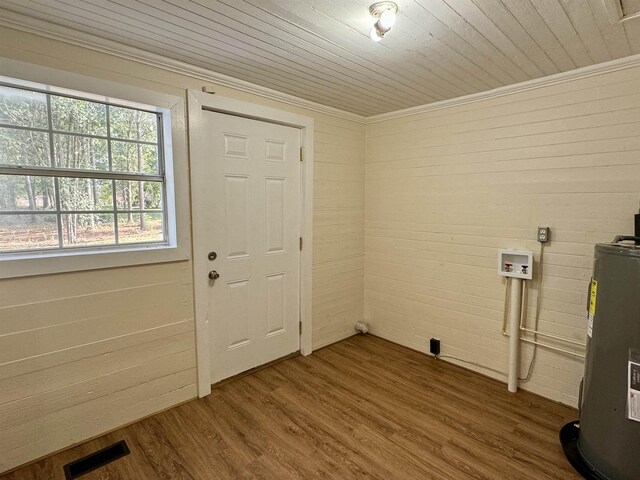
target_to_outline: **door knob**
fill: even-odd
[[[220,276],[217,271],[213,270],[209,272],[208,276],[210,280],[217,280]]]

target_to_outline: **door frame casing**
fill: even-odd
[[[194,153],[199,151],[198,144],[206,133],[204,118],[206,111],[221,113],[298,128],[301,132],[300,142],[304,152],[304,159],[301,163],[300,226],[300,236],[304,239],[302,251],[300,251],[300,319],[302,326],[300,337],[300,353],[305,356],[312,353],[312,262],[313,208],[313,148],[314,122],[313,118],[232,98],[190,89],[188,93],[188,108],[191,209],[193,249],[193,275],[196,345],[196,353],[198,380],[198,396],[203,397],[211,393],[211,381],[210,350],[208,316],[208,283],[202,274],[210,266],[207,259],[208,248],[200,242],[206,216],[206,210],[203,206],[203,198],[196,193],[207,191],[206,179],[199,175],[198,159]]]

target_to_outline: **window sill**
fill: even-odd
[[[164,263],[184,261],[189,259],[188,253],[181,248],[174,246],[155,246],[110,249],[98,250],[31,253],[8,255],[0,260],[0,279],[24,277],[112,268],[159,263]]]

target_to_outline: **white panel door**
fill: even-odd
[[[213,383],[299,350],[299,303],[300,281],[299,277],[300,197],[300,129],[213,112],[204,112],[208,159],[197,159],[206,165],[208,191],[194,192],[206,199],[206,225],[200,230],[205,238],[193,239],[217,254],[215,260],[207,260],[214,279],[205,279],[209,284],[208,313],[211,353],[211,379]]]

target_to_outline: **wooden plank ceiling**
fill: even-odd
[[[620,0],[396,0],[400,13],[394,29],[378,44],[368,38],[372,20],[368,13],[369,0],[0,0],[0,8],[159,54],[329,106],[368,116],[464,95],[640,53],[640,19],[619,22],[612,18],[605,4]]]

